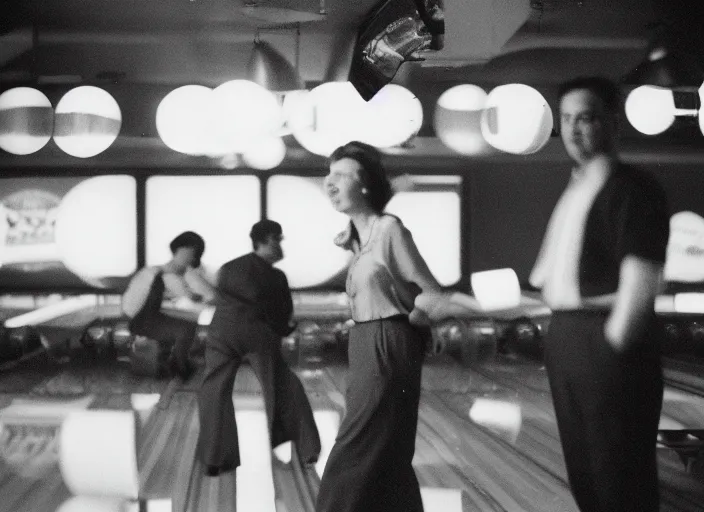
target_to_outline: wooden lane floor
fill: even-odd
[[[76,358],[59,360],[43,355],[15,366],[0,375],[0,409],[15,404],[74,408],[76,403],[83,403],[80,408],[126,410],[132,409],[132,394],[143,394],[162,393],[168,386],[169,380],[140,377],[131,374],[128,362]],[[25,424],[20,423],[3,425],[0,431],[0,497],[0,512],[48,511],[53,512],[71,495],[63,482],[58,465],[59,452],[58,439],[59,430],[56,424],[39,424],[30,421]]]
[[[448,357],[429,358],[424,368],[418,431],[414,464],[421,486],[463,489],[467,510],[490,511],[535,511],[574,512],[578,510],[570,494],[545,370],[540,363],[522,359],[497,359],[494,363],[468,369],[461,367]],[[658,458],[662,499],[661,510],[669,512],[699,511],[704,500],[704,479],[699,475],[687,474],[682,463],[673,451],[663,448],[658,451]],[[508,432],[480,426],[470,419],[469,412],[474,402],[483,398],[520,405],[522,419],[518,436],[512,437]],[[317,395],[327,392],[332,401],[339,401],[344,394],[346,375],[345,366],[333,366],[320,371],[316,377],[303,380],[309,393]],[[666,398],[672,390],[667,388],[663,417],[670,418],[676,411]]]
[[[91,409],[131,410],[133,393],[160,393],[160,400],[147,415],[139,415],[137,438],[137,455],[142,499],[171,499],[173,512],[212,512],[235,509],[235,486],[234,473],[215,478],[206,477],[195,453],[198,433],[197,392],[202,376],[200,372],[187,382],[131,375],[127,364],[116,362],[99,364],[83,361],[59,362],[46,360],[34,376],[30,367],[16,367],[15,377],[26,385],[23,389],[5,388],[6,393],[0,393],[0,409],[18,399],[56,403],[85,398]],[[29,447],[21,454],[9,453],[0,457],[0,512],[53,512],[72,495],[62,480],[58,465],[58,427],[23,426],[12,433],[28,445],[27,438],[36,438],[35,448]],[[273,469],[278,512],[304,512],[312,509],[317,489],[317,477],[311,469],[294,468],[292,464],[274,462]],[[261,397],[261,389],[251,367],[243,366],[237,376],[235,391],[236,395]],[[7,442],[0,445],[12,444],[11,439],[0,439]]]
[[[421,486],[461,489],[465,495],[466,510],[572,512],[577,510],[569,492],[546,375],[540,364],[532,361],[499,359],[492,364],[467,369],[448,358],[429,358],[424,368],[415,465]],[[198,425],[196,393],[200,382],[200,374],[186,382],[133,376],[125,364],[60,363],[45,361],[34,376],[29,369],[17,369],[16,375],[27,386],[19,391],[8,384],[0,395],[0,408],[17,398],[40,400],[72,400],[92,396],[90,408],[131,409],[131,393],[160,393],[161,399],[148,416],[142,414],[138,435],[138,461],[142,498],[171,498],[173,512],[210,512],[235,509],[235,482],[233,474],[215,478],[205,476],[195,456]],[[0,458],[0,512],[55,511],[70,495],[60,476],[52,433],[27,428],[21,435],[37,438],[33,448],[20,457]],[[700,475],[687,474],[681,461],[672,450],[661,449],[658,456],[662,496],[662,512],[699,511],[704,500],[704,482]],[[273,460],[277,512],[306,512],[312,508],[318,483],[315,473]],[[343,413],[346,369],[341,363],[326,367],[297,369],[314,409],[335,409]],[[520,405],[522,421],[517,437],[476,424],[468,415],[473,403],[483,397]],[[261,397],[261,388],[249,366],[238,372],[235,394]],[[685,417],[666,399],[665,415],[682,421]]]

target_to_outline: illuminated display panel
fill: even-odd
[[[279,175],[270,177],[267,182],[267,217],[281,223],[284,236],[282,247],[284,251],[284,259],[276,265],[286,273],[291,289],[323,286],[340,287],[339,274],[344,271],[352,254],[334,245],[333,240],[337,234],[345,229],[348,221],[347,216],[334,210],[323,190],[323,178]],[[344,287],[344,277],[341,282]]]
[[[249,234],[252,225],[260,219],[260,182],[257,177],[249,175],[235,176],[160,176],[148,178],[146,185],[146,265],[157,265],[166,263],[172,256],[168,245],[174,237],[185,231],[194,231],[204,238],[206,246],[202,261],[206,274],[212,278],[222,264],[253,250]]]
[[[412,176],[413,190],[397,192],[387,206],[386,211],[398,216],[411,232],[419,251],[427,263],[431,271],[442,286],[451,286],[458,282],[461,276],[460,245],[461,241],[460,214],[460,178],[451,176]]]
[[[0,219],[0,288],[8,291],[86,289],[121,290],[136,269],[137,257],[136,183],[133,177],[121,175],[54,178],[46,177],[10,178],[0,180]]]
[[[267,183],[267,216],[281,223],[284,231],[284,260],[277,265],[286,273],[292,288],[319,287],[344,287],[344,277],[351,253],[343,250],[333,244],[333,238],[347,226],[348,218],[332,208],[322,188],[323,178],[287,176],[270,177]],[[454,285],[461,278],[460,251],[460,193],[461,178],[454,176],[404,176],[403,181],[403,191],[397,192],[387,207],[388,212],[398,216],[410,230],[421,253],[435,276],[443,286]]]

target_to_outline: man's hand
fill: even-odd
[[[617,353],[622,353],[628,350],[632,343],[640,337],[646,327],[645,323],[653,311],[655,297],[658,291],[662,266],[658,263],[652,262],[636,256],[630,255],[624,258],[620,268],[619,285],[614,306],[604,326],[604,335],[607,341]]]

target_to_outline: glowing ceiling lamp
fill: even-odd
[[[270,170],[280,165],[286,157],[286,145],[280,137],[274,136],[263,137],[255,141],[246,149],[242,155],[242,159],[246,165],[254,169],[263,170]]]
[[[207,87],[196,85],[188,85],[177,88],[166,95],[159,104],[156,114],[156,126],[158,133],[165,145],[178,152],[190,155],[202,155],[206,153],[209,142],[209,122],[212,110],[212,90]]]
[[[541,94],[532,87],[522,84],[507,84],[495,88],[488,95],[486,105],[481,118],[481,132],[486,141],[499,150],[515,154],[529,154],[537,152],[548,142],[553,126],[552,112],[547,102]]]
[[[64,95],[58,103],[55,110],[54,139],[57,145],[64,151],[70,155],[82,158],[92,157],[106,150],[117,139],[121,126],[122,118],[119,106],[113,97],[107,92],[102,89],[92,86],[81,86],[71,90]]]
[[[380,148],[385,148],[400,145],[414,137],[421,128],[423,120],[423,108],[419,99],[410,91],[401,85],[393,84],[387,84],[375,94],[373,98],[367,103],[367,111],[368,117],[366,129],[360,131],[360,140]]]
[[[26,87],[18,87],[7,90],[0,95],[0,148],[10,153],[18,155],[26,155],[38,151],[48,143],[52,136],[54,119],[54,111],[48,98],[38,90]]]
[[[449,148],[464,155],[473,155],[482,153],[488,150],[490,146],[486,142],[481,131],[481,116],[487,100],[488,95],[482,88],[471,84],[462,84],[451,88],[442,93],[436,104],[434,119],[434,128],[439,139]]]
[[[628,94],[625,104],[626,117],[634,128],[645,135],[655,135],[664,132],[675,122],[675,106],[673,93],[670,89],[647,85],[643,85],[633,90]]]
[[[246,80],[232,80],[221,85],[213,90],[213,103],[212,120],[214,144],[212,151],[217,155],[222,155],[233,152],[242,153],[254,142],[263,137],[275,134],[279,131],[283,123],[282,111],[277,99],[272,93],[256,83]]]
[[[309,93],[299,97],[290,107],[288,120],[289,126],[294,136],[301,145],[310,152],[327,157],[338,147],[358,138],[368,126],[367,104],[362,98],[350,82],[328,82],[318,86]]]

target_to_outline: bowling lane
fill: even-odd
[[[509,511],[544,511],[567,512],[578,511],[569,491],[546,373],[540,362],[517,357],[509,358],[501,357],[489,364],[465,369],[449,357],[437,356],[428,359],[424,367],[418,432],[414,465],[422,487],[438,487],[462,490],[466,510]],[[704,502],[704,483],[698,475],[688,474],[676,453],[662,446],[658,452],[662,501],[661,511],[701,511],[700,503]],[[347,369],[339,364],[302,378],[311,397],[326,394],[330,401],[343,403]],[[470,409],[488,399],[514,407],[504,408],[506,423],[503,427],[471,420]],[[673,416],[672,389],[668,387],[663,412],[664,421]],[[512,415],[516,405],[520,408],[520,429]]]
[[[80,357],[56,359],[46,354],[18,365],[0,374],[0,427],[0,496],[0,512],[54,511],[71,495],[60,475],[58,464],[59,458],[58,436],[61,419],[72,409],[98,409],[129,410],[133,408],[133,398],[137,396],[147,397],[161,394],[168,388],[170,381],[132,375],[128,361],[112,360],[98,360]],[[139,414],[148,440],[153,436],[149,412],[144,410]],[[173,412],[173,421],[176,425],[187,413]],[[157,423],[169,425],[169,421],[157,418]],[[175,409],[185,409],[184,405],[178,404]],[[14,413],[18,406],[22,408],[22,412]],[[54,412],[44,412],[49,408]],[[156,451],[152,446],[148,450]]]

